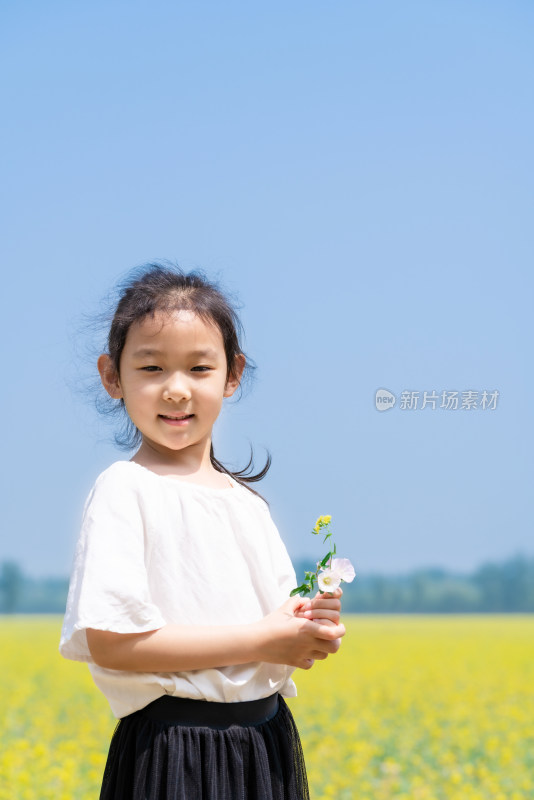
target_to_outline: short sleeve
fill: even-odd
[[[146,527],[142,494],[132,478],[132,473],[120,469],[120,461],[99,476],[85,504],[80,533],[76,549],[59,649],[64,658],[92,662],[85,630],[90,628],[121,633],[139,633],[164,627],[165,621],[160,611],[151,599],[146,564]]]

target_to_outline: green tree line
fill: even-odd
[[[363,613],[534,613],[534,558],[520,554],[499,563],[486,562],[468,574],[459,574],[439,568],[428,568],[418,569],[402,575],[358,574],[351,584],[343,584],[343,612]],[[296,562],[297,576],[301,575],[314,561]]]
[[[439,568],[418,569],[402,575],[358,574],[352,584],[344,584],[343,610],[347,613],[534,613],[534,559],[520,554],[500,563],[486,562],[469,574],[459,574]],[[27,576],[16,562],[5,561],[0,564],[0,613],[64,613],[68,587],[68,578],[34,578]],[[297,576],[302,575],[314,562],[310,559],[295,562]]]

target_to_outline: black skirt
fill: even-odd
[[[276,694],[262,700],[234,703],[219,703],[164,696],[119,721],[112,739],[104,774],[100,800],[310,800],[305,767],[299,735],[289,708],[281,696]]]

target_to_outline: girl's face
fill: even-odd
[[[244,356],[237,369],[238,377],[227,379],[227,364],[222,335],[217,327],[206,322],[191,311],[179,311],[168,314],[159,313],[133,324],[129,329],[120,361],[120,377],[116,376],[108,356],[100,356],[99,369],[105,387],[112,397],[123,399],[129,416],[142,435],[143,443],[167,458],[186,455],[198,458],[199,464],[208,458],[213,424],[219,415],[224,397],[231,396],[237,388],[244,366]]]

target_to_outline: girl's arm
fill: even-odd
[[[340,648],[340,639],[345,633],[344,627],[328,620],[323,624],[296,615],[309,605],[309,601],[296,597],[288,600],[278,609],[258,622],[241,625],[217,626],[194,626],[168,625],[156,630],[138,634],[124,634],[87,628],[87,642],[93,659],[97,665],[110,669],[147,672],[172,672],[219,667],[254,662],[285,664],[306,669],[310,668],[314,660],[323,659]]]

